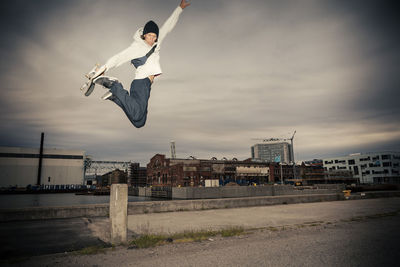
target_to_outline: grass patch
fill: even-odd
[[[138,248],[143,248],[154,247],[161,244],[165,243],[167,238],[166,236],[158,235],[143,235],[139,237],[130,242],[130,245],[134,246]]]
[[[270,226],[270,227],[267,228],[268,230],[273,231],[278,231],[279,229],[275,227]]]
[[[306,222],[303,224],[309,224],[311,225],[316,224],[320,224],[325,222],[323,221],[313,221],[311,222]]]
[[[204,231],[188,231],[167,236],[165,235],[153,235],[149,234],[143,235],[131,241],[129,244],[131,248],[147,248],[162,245],[173,242],[175,243],[196,242],[200,242],[208,239],[215,236],[219,235],[222,237],[227,237],[240,235],[245,233],[244,228],[240,227],[233,227],[225,229],[218,231],[210,231],[212,230]]]
[[[240,235],[244,233],[244,228],[242,227],[230,227],[232,228],[225,229],[221,231],[221,236],[224,237],[236,236]]]
[[[105,253],[105,247],[103,246],[90,246],[74,252],[75,253],[81,255],[91,255],[101,253]]]
[[[173,240],[190,242],[191,241],[200,241],[208,239],[210,237],[215,236],[220,232],[214,231],[196,231],[198,232],[192,231],[186,231],[186,232],[178,234],[173,235],[169,238],[172,238]]]

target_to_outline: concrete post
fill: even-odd
[[[110,201],[110,210],[109,210],[111,225],[111,243],[116,244],[123,243],[127,241],[127,217],[128,195],[128,188],[127,184],[111,184]]]

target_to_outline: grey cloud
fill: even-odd
[[[153,86],[147,125],[141,129],[134,129],[120,109],[111,103],[99,100],[104,90],[98,87],[92,96],[84,98],[78,89],[83,81],[83,74],[97,62],[101,63],[113,54],[129,45],[134,31],[151,17],[162,22],[179,2],[174,0],[162,1],[55,1],[15,2],[7,1],[2,23],[10,26],[1,38],[5,49],[1,49],[2,60],[0,78],[7,83],[0,92],[0,118],[1,124],[0,145],[37,145],[41,131],[45,131],[49,146],[82,149],[100,159],[131,159],[146,163],[156,153],[169,153],[169,140],[177,141],[177,151],[182,157],[193,155],[206,158],[216,156],[248,158],[252,137],[272,137],[298,129],[297,157],[305,159],[335,153],[360,151],[399,146],[398,110],[398,87],[397,70],[398,52],[392,44],[396,40],[390,26],[398,22],[391,11],[387,17],[374,14],[373,3],[368,1],[365,8],[359,1],[338,2],[334,1],[192,1],[192,5],[183,13],[179,23],[163,45],[161,60],[164,73]],[[111,72],[128,88],[133,74],[132,66],[126,65]],[[24,19],[18,20],[13,16],[17,13]],[[362,140],[351,145],[360,136]],[[388,29],[381,31],[385,25]]]

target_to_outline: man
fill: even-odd
[[[121,108],[134,126],[138,128],[142,127],[146,124],[148,101],[150,96],[151,86],[156,76],[163,74],[159,62],[160,57],[159,53],[162,43],[166,36],[175,26],[183,9],[190,5],[186,0],[181,0],[180,4],[159,30],[157,23],[151,21],[147,22],[144,27],[137,30],[134,36],[134,42],[126,49],[109,59],[103,66],[91,71],[88,75],[96,83],[110,90],[101,98],[105,100],[111,100]],[[116,78],[104,76],[105,72],[119,66],[129,61],[136,67],[135,79],[132,81],[129,93]],[[92,89],[89,85],[86,89],[85,95],[90,95]]]

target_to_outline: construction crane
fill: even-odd
[[[176,159],[176,154],[175,145],[175,141],[172,140],[170,144],[171,144],[171,159]]]
[[[291,156],[293,163],[293,177],[295,180],[296,176],[295,164],[294,151],[294,137],[296,133],[296,130],[295,130],[291,138],[252,138],[252,140],[255,140],[264,142],[268,142],[285,141],[290,141],[291,143]]]

